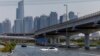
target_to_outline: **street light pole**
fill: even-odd
[[[66,20],[69,20],[68,15],[68,5],[66,4],[63,5],[66,7]]]

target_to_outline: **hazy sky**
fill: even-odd
[[[68,11],[73,11],[80,16],[81,16],[95,12],[100,10],[100,1],[98,0],[94,0],[96,1],[92,0],[25,0],[25,16],[33,16],[34,19],[35,16],[39,16],[43,14],[49,15],[51,11],[54,11],[58,13],[58,15],[60,15],[64,14],[66,9],[65,8],[64,4],[65,4],[65,1],[69,3],[67,3],[66,4],[68,4]],[[18,1],[21,1],[19,0],[0,0],[0,22],[4,21],[6,18],[9,18],[9,21],[10,19],[13,25],[13,22],[16,18],[16,10]],[[77,3],[76,1],[77,1],[78,1]],[[80,3],[79,1],[81,1]]]

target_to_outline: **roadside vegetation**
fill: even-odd
[[[1,52],[11,52],[13,49],[14,51],[14,49],[16,45],[16,43],[14,42],[5,42],[4,45],[4,47],[0,49]]]
[[[84,42],[84,38],[82,38],[75,40],[76,39],[71,39],[71,43],[72,42],[80,47],[83,47],[85,45]],[[100,40],[96,40],[92,39],[90,41],[90,46],[92,47],[100,45]]]

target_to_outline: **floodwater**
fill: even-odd
[[[43,51],[40,49],[44,48],[48,48],[46,47],[33,46],[21,47],[19,44],[18,46],[16,46],[15,50],[14,50],[12,54],[11,52],[11,56],[100,56],[99,54],[95,54],[86,52],[76,51],[64,49],[59,49],[58,47],[58,51]]]

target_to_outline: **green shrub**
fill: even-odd
[[[100,41],[97,41],[97,45],[100,45]]]
[[[7,44],[6,42],[4,49],[3,47],[2,52],[10,52],[15,48],[16,44],[17,43],[12,42],[8,42]]]
[[[77,43],[78,46],[83,47],[84,45],[84,43]]]

